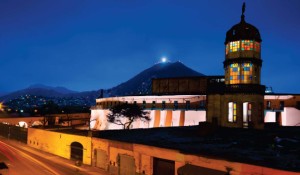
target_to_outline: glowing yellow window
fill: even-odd
[[[236,122],[237,118],[237,113],[236,109],[237,111],[237,106],[236,102],[229,102],[228,105],[228,121],[231,122]]]
[[[232,63],[234,64],[230,64],[230,68],[229,70],[230,72],[229,71],[230,79],[230,84],[236,84],[240,83],[240,65],[237,63]]]
[[[230,45],[229,52],[235,52],[240,50],[240,41],[232,41],[234,42],[230,42]]]
[[[252,77],[253,69],[253,64],[251,63],[243,63],[242,66],[241,71],[242,69],[241,73],[242,77],[242,83],[247,83],[245,84],[251,83],[251,81],[250,77]]]
[[[236,102],[234,102],[233,105],[233,122],[236,122],[237,115],[236,108],[237,110]]]

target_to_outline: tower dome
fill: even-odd
[[[241,21],[241,22],[235,25],[229,30],[227,31],[226,35],[225,44],[231,41],[241,40],[254,40],[260,42],[262,41],[260,35],[259,30],[254,26],[248,23],[247,24],[243,18]]]
[[[226,44],[231,41],[242,40],[254,40],[258,42],[260,42],[262,41],[260,35],[259,30],[254,26],[250,24],[245,22],[245,18],[244,14],[245,10],[245,5],[243,5],[241,19],[240,23],[237,24],[232,27],[231,29],[227,31],[226,35],[225,44]]]

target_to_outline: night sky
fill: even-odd
[[[101,88],[110,88],[128,80],[138,73],[160,61],[161,57],[167,57],[171,62],[180,61],[190,68],[207,75],[224,75],[223,65],[225,48],[224,43],[226,31],[240,21],[241,9],[243,1],[239,0],[150,0],[11,0],[0,0],[0,68],[1,72],[0,87],[0,92],[9,92],[25,88],[33,84],[39,83],[51,86],[62,86],[76,91],[97,90]],[[262,84],[273,87],[274,91],[280,93],[300,93],[300,0],[247,0],[246,4],[245,21],[259,28],[262,39],[262,57],[263,61],[262,74]]]

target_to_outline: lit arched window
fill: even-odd
[[[228,121],[231,122],[236,122],[237,116],[237,111],[236,113],[237,106],[236,102],[229,102],[228,105]]]
[[[243,105],[243,122],[246,123],[250,122],[252,119],[252,103],[250,102],[244,102]]]

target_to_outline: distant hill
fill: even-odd
[[[90,98],[98,97],[100,94],[100,90],[98,91],[87,91],[79,92],[67,89],[68,88],[62,87],[53,87],[40,84],[34,84],[36,85],[32,85],[27,88],[20,90],[7,94],[0,96],[0,100],[9,100],[17,98],[21,96],[30,95],[36,96],[53,97],[75,97],[73,98],[80,97],[92,97]]]
[[[183,63],[179,62],[167,62],[165,63],[159,63],[141,72],[132,78],[125,82],[117,86],[107,90],[106,92],[106,96],[117,96],[136,95],[151,94],[151,87],[152,79],[155,78],[163,78],[184,77],[205,76],[204,74],[197,72],[186,66]]]
[[[180,62],[175,62],[173,63],[169,62],[164,63],[158,63],[134,76],[134,77],[123,83],[110,89],[104,90],[104,97],[122,96],[131,95],[147,95],[151,94],[151,84],[153,78],[166,78],[179,77],[183,77],[206,76],[203,74],[195,71],[189,68]],[[100,90],[94,91],[76,92],[63,87],[53,87],[40,84],[36,84],[28,87],[28,88],[13,92],[0,97],[0,101],[6,101],[18,98],[22,96],[28,95],[48,97],[55,98],[66,98],[70,100],[76,101],[76,103],[82,103],[94,105],[95,99],[100,96]],[[77,102],[81,100],[83,102]]]
[[[44,89],[40,88],[35,88],[33,89],[25,89],[13,92],[8,94],[1,97],[0,98],[1,101],[7,101],[12,99],[19,98],[20,96],[31,95],[40,96],[55,97],[59,97],[63,95],[55,91],[51,90]]]
[[[76,91],[70,90],[64,87],[54,87],[48,86],[41,84],[35,84],[33,85],[32,85],[27,88],[28,90],[33,89],[41,89],[52,90],[61,94],[66,94],[75,93],[79,93]]]

